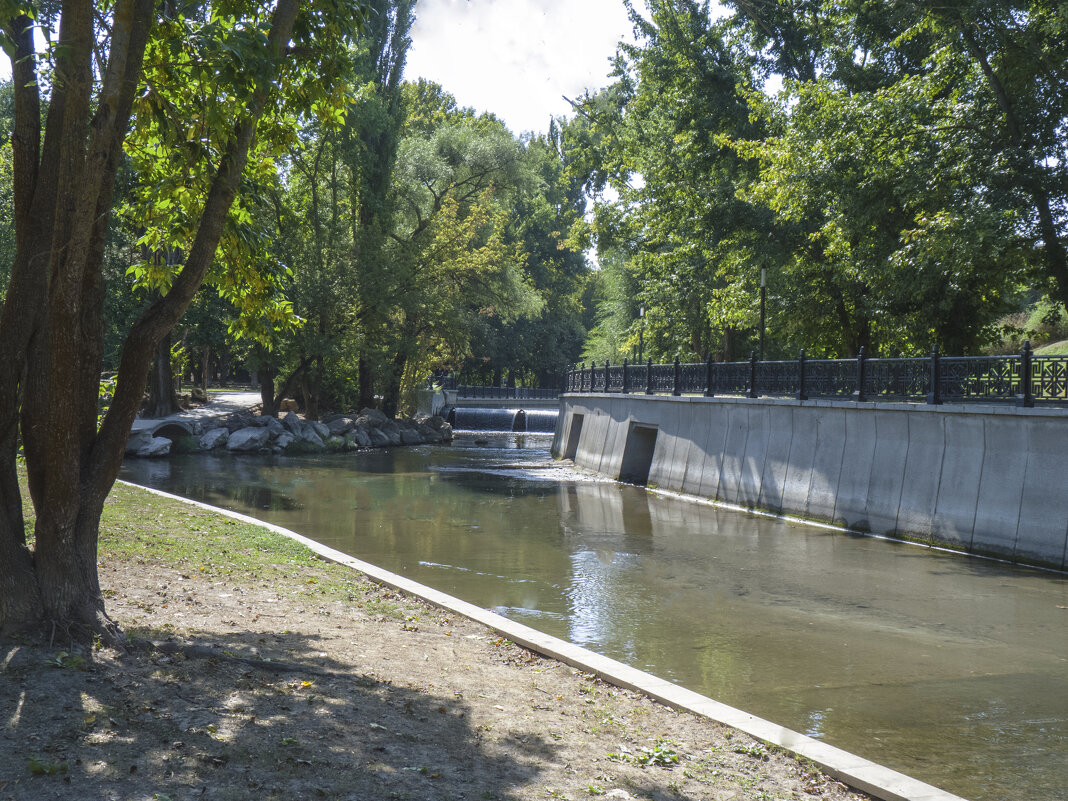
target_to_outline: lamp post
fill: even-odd
[[[766,268],[762,266],[760,269],[760,326],[759,349],[759,360],[764,361],[765,339],[765,316],[766,294]]]
[[[637,363],[639,364],[643,363],[643,343],[644,321],[645,311],[644,307],[640,307],[639,314],[640,321],[639,332],[638,356]]]

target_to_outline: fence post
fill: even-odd
[[[579,387],[578,391],[581,392],[585,391],[585,363],[583,362],[580,369],[579,374]]]
[[[936,342],[932,347],[930,358],[931,362],[930,369],[930,391],[927,395],[927,403],[931,405],[941,405],[943,401],[941,395],[941,370],[939,349]]]
[[[648,395],[653,393],[652,384],[652,371],[653,365],[652,360],[650,357],[647,362],[646,382],[645,393]]]
[[[629,394],[628,379],[628,361],[625,357],[622,367],[622,394]]]
[[[804,349],[801,349],[798,360],[798,387],[796,397],[797,400],[807,400],[808,396],[806,390],[806,358]]]
[[[757,386],[756,388],[757,356],[756,351],[751,351],[749,362],[749,385],[747,395],[747,397],[752,398],[758,397]]]
[[[680,361],[677,355],[674,360],[674,372],[673,389],[672,393],[675,397],[681,395],[681,376]]]
[[[610,361],[606,359],[604,370],[604,385],[603,389],[606,394],[609,390],[609,375]]]
[[[866,396],[864,391],[865,375],[865,349],[861,345],[857,359],[857,379],[856,388],[852,395],[855,402],[866,402]]]
[[[1032,384],[1032,375],[1033,371],[1032,352],[1030,341],[1025,340],[1020,356],[1020,379],[1022,392],[1016,395],[1016,405],[1022,407],[1034,407],[1035,401]]]
[[[711,354],[707,355],[706,368],[706,383],[704,396],[708,397],[714,397],[713,382],[714,361]]]

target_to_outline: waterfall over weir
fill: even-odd
[[[448,412],[447,421],[457,430],[523,432],[554,433],[559,411],[557,409],[536,409],[530,410],[516,409],[455,407]]]

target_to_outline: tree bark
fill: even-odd
[[[372,370],[370,362],[365,356],[361,355],[358,362],[359,379],[359,405],[361,409],[375,407],[374,388],[374,384]]]
[[[211,349],[209,345],[204,345],[201,364],[201,389],[206,395],[208,388],[210,375],[211,353]]]
[[[14,143],[16,254],[0,320],[0,490],[0,630],[38,626],[49,620],[70,636],[118,633],[106,616],[96,569],[100,513],[121,465],[125,443],[138,408],[156,347],[183,315],[213,259],[227,213],[236,194],[255,129],[273,83],[265,77],[223,151],[187,261],[167,295],[154,302],[132,328],[123,349],[115,394],[102,426],[97,432],[96,403],[103,344],[103,251],[116,176],[154,14],[153,0],[118,0],[113,8],[106,66],[100,78],[96,109],[90,120],[93,50],[99,44],[94,27],[94,5],[88,0],[64,0],[52,93],[43,141],[40,135],[40,103],[30,24],[20,19],[6,26],[21,57],[14,64],[16,116]],[[33,556],[26,547],[14,468],[20,416],[31,493],[37,513]],[[276,65],[290,37],[298,6],[297,0],[280,0],[275,7],[268,42]]]
[[[381,411],[390,419],[395,417],[399,409],[402,380],[408,357],[406,352],[402,351],[394,355],[384,392]]]
[[[278,404],[275,399],[274,393],[275,381],[275,368],[263,366],[257,372],[257,377],[259,382],[261,401],[261,414],[267,416],[274,417],[278,416]]]
[[[149,417],[160,418],[173,414],[179,410],[178,399],[175,390],[175,381],[170,359],[171,353],[171,337],[169,333],[160,341],[156,351],[149,390]]]

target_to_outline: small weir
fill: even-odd
[[[558,409],[530,409],[480,408],[456,407],[448,411],[447,420],[456,430],[550,433],[554,432],[558,416]]]

